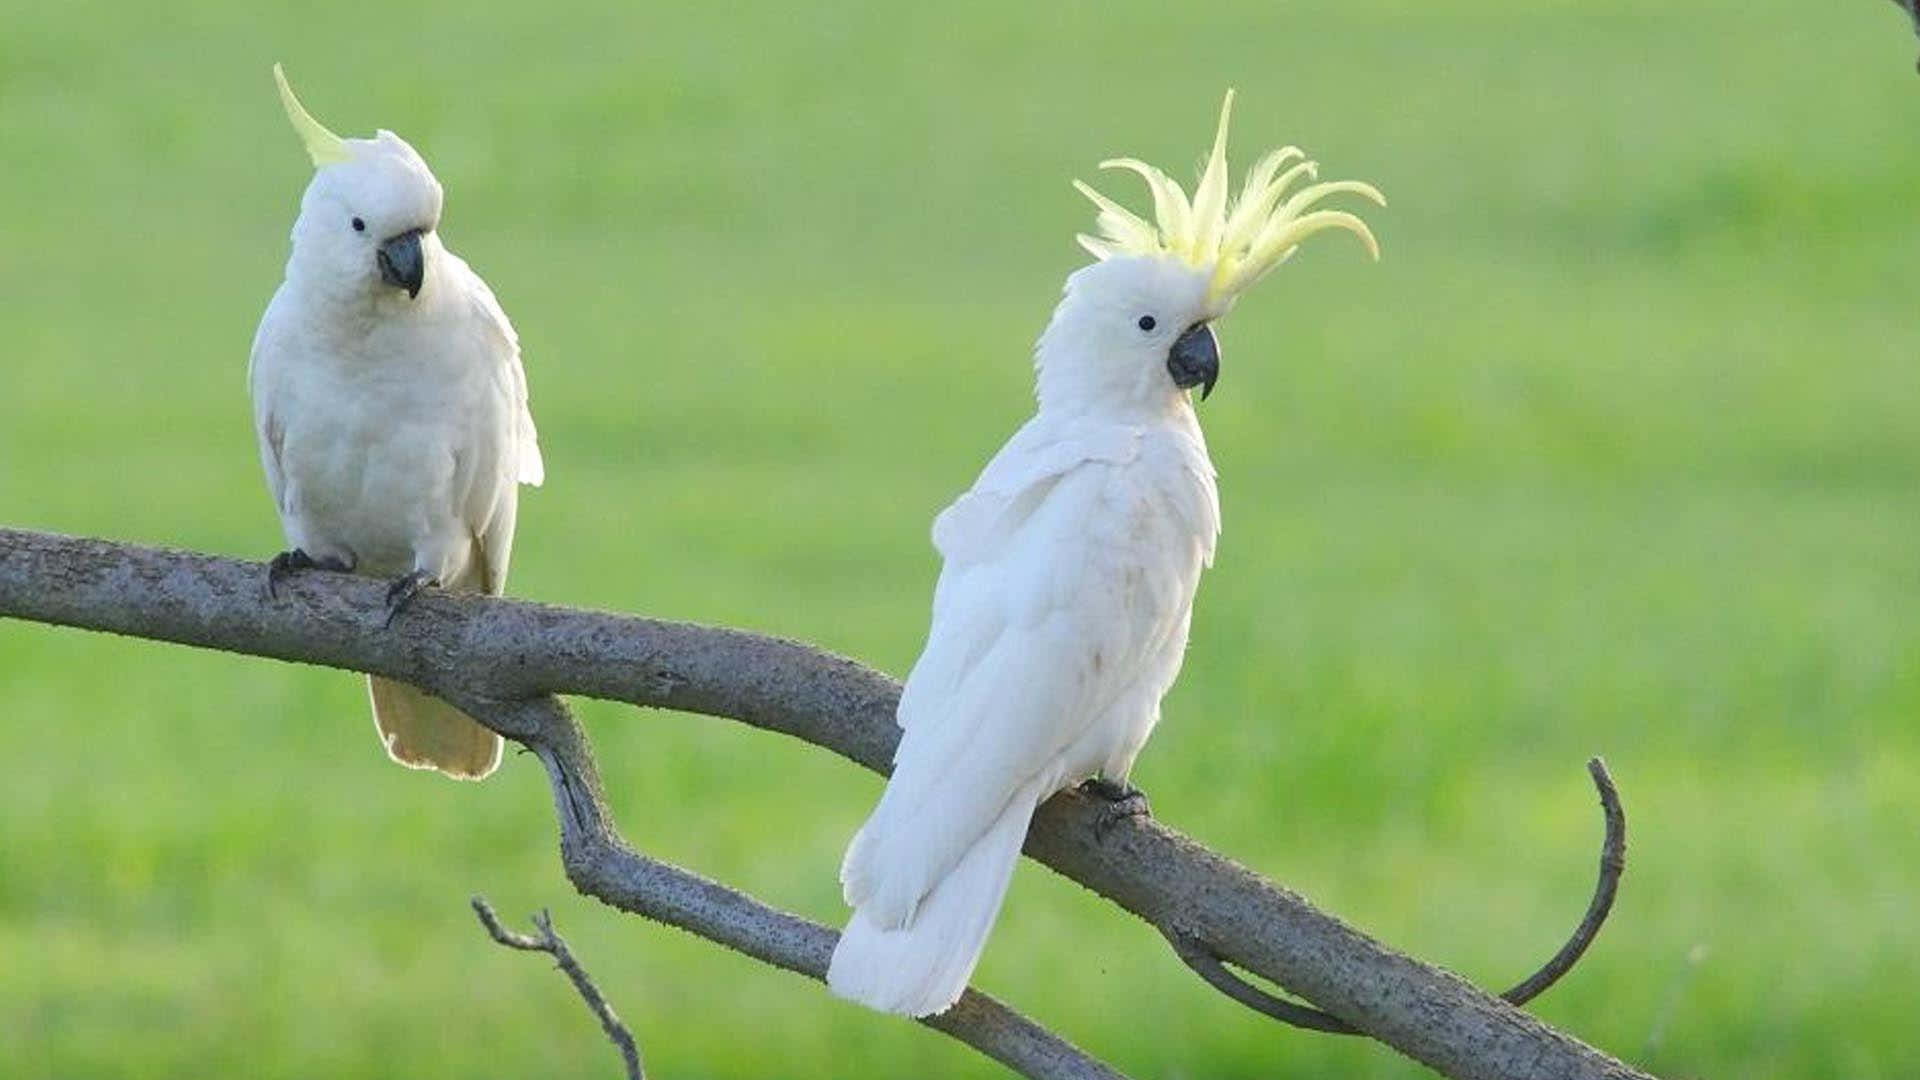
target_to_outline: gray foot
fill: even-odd
[[[277,590],[282,581],[295,572],[311,569],[316,569],[340,572],[351,572],[352,566],[336,558],[315,559],[298,547],[276,554],[267,564],[267,589],[270,598],[277,599]]]
[[[440,584],[433,575],[423,570],[415,570],[394,580],[389,587],[386,598],[387,615],[382,627],[390,627],[397,616],[408,606],[423,587],[436,587]]]
[[[1111,829],[1126,819],[1151,816],[1150,806],[1144,793],[1130,784],[1113,781],[1103,777],[1095,777],[1082,783],[1079,787],[1080,792],[1105,802],[1095,823],[1095,839],[1104,839]]]

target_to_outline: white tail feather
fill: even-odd
[[[945,1011],[963,994],[999,912],[1037,801],[1024,791],[1009,802],[989,829],[919,903],[907,924],[897,929],[883,929],[857,907],[835,949],[827,977],[829,988],[837,995],[883,1011],[918,1017]]]

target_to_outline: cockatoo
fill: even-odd
[[[389,130],[368,139],[341,139],[307,114],[277,64],[273,69],[283,106],[315,167],[293,228],[285,278],[269,304],[254,339],[249,373],[258,446],[289,548],[269,563],[268,589],[292,570],[318,568],[389,577],[388,623],[425,584],[499,594],[507,575],[516,522],[518,484],[541,484],[544,472],[515,331],[487,285],[439,240],[442,188],[417,151]],[[454,707],[401,682],[368,677],[376,731],[395,762],[467,779],[485,778],[500,762],[502,739]]]
[[[1265,155],[1230,203],[1225,150],[1233,94],[1220,111],[1216,139],[1191,199],[1165,172],[1132,158],[1102,163],[1141,174],[1154,197],[1151,223],[1077,180],[1074,185],[1097,206],[1100,237],[1078,237],[1096,261],[1073,273],[1035,351],[1037,412],[994,457],[971,489],[937,516],[931,537],[943,560],[926,644],[905,685],[896,716],[903,731],[886,791],[845,854],[840,878],[853,913],[832,957],[827,981],[836,994],[884,1011],[919,1017],[944,1011],[962,995],[996,918],[1034,811],[1049,795],[1083,780],[1129,813],[1145,807],[1126,779],[1182,663],[1197,580],[1212,560],[1220,522],[1215,477],[1189,391],[1208,396],[1218,375],[1219,354],[1212,324],[1307,237],[1329,228],[1350,231],[1378,258],[1378,245],[1365,223],[1348,212],[1312,208],[1326,196],[1349,192],[1385,205],[1374,187],[1359,181],[1314,182],[1318,167],[1292,146]]]

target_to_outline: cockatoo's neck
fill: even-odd
[[[1167,392],[1142,388],[1137,392],[1113,392],[1107,387],[1089,387],[1064,377],[1049,378],[1044,368],[1035,385],[1039,415],[1060,419],[1073,419],[1130,424],[1164,424],[1180,427],[1197,426],[1197,418],[1189,393],[1169,388]],[[1159,381],[1167,381],[1163,373]]]

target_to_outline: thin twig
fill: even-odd
[[[1588,909],[1570,937],[1547,963],[1500,997],[1518,1007],[1536,998],[1573,968],[1600,931],[1611,910],[1625,866],[1626,823],[1617,788],[1602,758],[1595,756],[1586,765],[1601,798],[1605,827],[1598,879]],[[1359,1030],[1332,1014],[1276,996],[1235,975],[1221,962],[1221,958],[1196,937],[1176,928],[1160,927],[1178,957],[1207,983],[1237,1002],[1291,1026],[1335,1034],[1361,1034]]]
[[[638,1047],[632,1035],[571,952],[565,941],[553,929],[549,913],[544,909],[531,918],[540,936],[536,937],[506,930],[488,901],[477,895],[471,899],[471,904],[484,928],[497,943],[516,950],[545,952],[554,957],[559,969],[567,975],[580,995],[599,1021],[607,1036],[622,1053],[628,1080],[645,1080],[645,1072]]]
[[[1596,884],[1587,912],[1571,936],[1548,962],[1532,975],[1500,996],[1516,1006],[1529,1002],[1554,984],[1575,965],[1598,934],[1611,911],[1625,867],[1626,845],[1626,821],[1617,788],[1602,758],[1595,756],[1588,761],[1587,768],[1599,794],[1605,821],[1605,833]]]
[[[1180,930],[1162,927],[1162,932],[1180,959],[1207,983],[1226,996],[1258,1012],[1298,1028],[1343,1035],[1360,1034],[1358,1030],[1337,1017],[1318,1009],[1290,1001],[1262,990],[1231,972],[1214,952],[1196,937]]]

